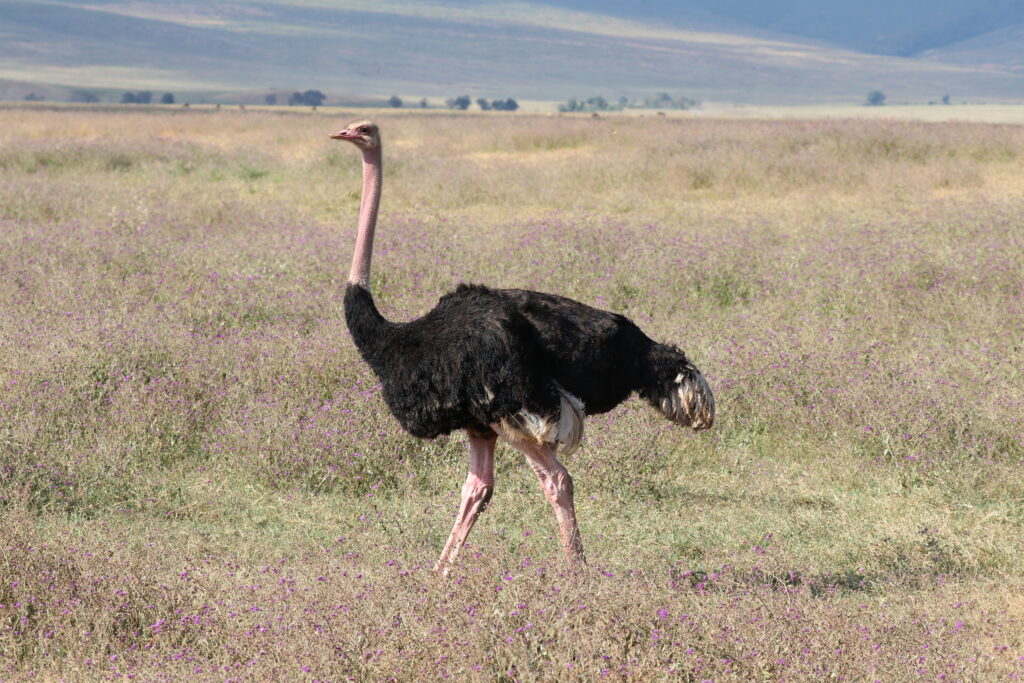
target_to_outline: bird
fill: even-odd
[[[401,426],[415,437],[430,439],[462,429],[468,437],[469,469],[453,527],[433,570],[447,577],[477,518],[490,501],[494,488],[494,455],[498,438],[524,454],[549,501],[557,521],[563,551],[572,569],[585,565],[585,555],[575,510],[573,478],[557,456],[571,453],[581,441],[585,416],[608,412],[635,393],[675,423],[701,432],[714,424],[715,401],[707,380],[679,348],[651,340],[628,318],[559,295],[521,289],[500,289],[465,283],[440,298],[436,306],[421,317],[405,322],[388,321],[379,311],[370,292],[370,266],[383,181],[381,128],[370,120],[360,120],[329,136],[353,144],[361,151],[363,179],[356,240],[344,296],[345,320],[357,351],[381,382],[384,401]]]

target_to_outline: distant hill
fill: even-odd
[[[741,32],[758,29],[808,38],[824,43],[870,53],[904,56],[912,56],[966,40],[1024,20],[1024,3],[1017,0],[933,0],[929,2],[911,2],[907,0],[783,0],[633,0],[546,0],[546,4],[609,15],[683,25],[696,21],[707,27],[741,27]]]
[[[1024,74],[1024,22],[972,37],[973,38],[922,53],[922,57],[942,62],[986,68],[997,68]]]
[[[1024,99],[1024,76],[1007,55],[1008,64],[933,54],[922,60],[860,52],[828,43],[843,22],[841,18],[810,9],[835,3],[792,0],[766,3],[749,0],[684,0],[680,2],[551,0],[529,3],[392,0],[241,0],[233,2],[134,0],[2,0],[0,19],[0,79],[74,89],[139,90],[204,92],[208,98],[235,102],[241,93],[320,89],[335,102],[347,97],[445,97],[465,93],[475,97],[562,100],[570,96],[640,97],[662,91],[703,100],[764,103],[859,102],[874,88],[886,92],[890,102],[926,101],[950,92],[974,99]],[[925,18],[918,17],[919,31],[894,31],[893,46],[919,44],[923,35],[940,35],[966,3],[961,0],[945,0]],[[870,27],[851,19],[844,35],[849,45],[866,38]],[[994,16],[1001,0],[977,0],[978,16]],[[887,15],[904,27],[912,12],[891,8]],[[849,5],[880,11],[888,6],[878,0]]]

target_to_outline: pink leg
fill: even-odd
[[[571,565],[585,564],[584,550],[575,512],[573,498],[573,481],[568,471],[558,460],[555,455],[555,444],[546,444],[524,443],[520,441],[510,442],[525,454],[531,467],[536,474],[555,514],[559,527],[564,551]]]
[[[433,570],[446,577],[459,551],[464,544],[477,518],[486,506],[492,494],[494,483],[494,455],[496,436],[482,437],[469,434],[470,456],[469,473],[462,490],[462,497],[455,524],[440,556]]]

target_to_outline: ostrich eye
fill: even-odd
[[[363,134],[369,134],[370,130],[366,127],[362,127],[357,131]]]

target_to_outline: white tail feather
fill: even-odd
[[[551,416],[541,416],[524,409],[505,419],[499,423],[504,437],[512,442],[521,441],[534,442],[538,444],[558,444],[564,453],[570,453],[577,448],[583,435],[584,407],[580,399],[556,385],[560,398],[560,409],[556,420]]]

